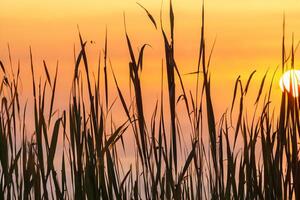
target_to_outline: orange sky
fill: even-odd
[[[162,38],[160,31],[155,30],[143,10],[136,4],[136,0],[34,0],[0,0],[0,59],[9,67],[7,47],[9,42],[12,53],[14,67],[19,59],[21,63],[22,91],[21,100],[32,102],[32,90],[29,59],[29,46],[32,46],[35,68],[37,72],[43,73],[42,59],[45,59],[48,64],[50,73],[54,76],[56,61],[59,60],[59,71],[57,93],[54,107],[60,111],[68,105],[68,98],[74,69],[73,50],[74,43],[78,52],[79,46],[77,28],[78,24],[85,39],[95,41],[94,45],[89,43],[87,49],[90,63],[95,69],[99,51],[103,50],[106,25],[108,30],[108,52],[121,88],[129,105],[128,92],[128,65],[129,57],[124,34],[123,11],[126,15],[127,29],[135,51],[145,43],[151,44],[152,48],[147,48],[145,52],[144,68],[141,77],[146,121],[150,122],[155,103],[160,94],[160,77],[161,61],[164,56]],[[269,68],[269,75],[266,82],[269,85],[272,74],[281,61],[281,45],[283,12],[286,16],[286,38],[287,47],[290,48],[292,32],[297,43],[300,38],[300,0],[206,0],[205,6],[206,24],[206,44],[208,53],[216,37],[216,44],[211,63],[212,95],[217,123],[220,117],[231,104],[234,84],[238,75],[242,75],[242,82],[246,82],[251,72],[256,69],[257,73],[250,88],[250,97],[245,99],[245,109],[250,112],[254,107],[254,103],[263,73]],[[181,72],[185,74],[196,70],[199,42],[201,15],[201,1],[193,0],[174,0],[175,24],[175,58]],[[153,14],[158,24],[161,0],[142,0],[138,1]],[[121,106],[117,103],[112,112],[115,123],[120,125],[125,118],[120,117]],[[278,105],[280,92],[278,81],[280,73],[275,77],[273,105]],[[194,91],[195,77],[191,76],[183,76],[185,87]],[[164,26],[168,31],[168,1],[164,0],[163,6]],[[110,103],[117,97],[115,90],[115,85],[110,83]],[[124,161],[132,163],[134,152],[124,157]],[[181,123],[182,128],[187,131],[190,127],[187,123]],[[30,117],[34,116],[29,104],[27,111]],[[299,53],[296,53],[296,69],[298,65]],[[109,69],[109,81],[113,80]],[[31,127],[34,123],[27,123]],[[188,136],[182,140],[189,140]],[[178,110],[182,109],[180,104]],[[128,141],[133,138],[129,136]]]
[[[14,62],[20,59],[22,66],[22,73],[28,74],[28,46],[32,45],[36,67],[42,69],[42,59],[46,59],[50,66],[50,72],[54,74],[56,59],[60,62],[59,73],[64,75],[58,81],[65,86],[71,80],[73,69],[73,45],[78,46],[77,23],[85,39],[95,41],[95,44],[90,44],[88,48],[91,64],[95,64],[98,52],[103,49],[105,28],[107,25],[109,44],[109,55],[111,59],[119,80],[124,90],[128,89],[128,74],[127,66],[129,57],[125,41],[123,21],[123,11],[126,15],[127,28],[136,50],[144,43],[149,43],[153,47],[146,49],[145,57],[145,65],[142,77],[145,96],[158,97],[159,85],[152,82],[159,83],[161,62],[163,57],[161,33],[154,29],[143,10],[136,4],[136,0],[112,0],[108,1],[98,0],[81,1],[77,0],[46,0],[42,1],[36,0],[19,1],[1,0],[0,27],[0,59],[7,63],[7,42],[11,47]],[[205,2],[206,12],[206,32],[207,48],[211,48],[214,39],[216,38],[216,44],[211,67],[216,108],[223,112],[230,104],[233,91],[233,85],[237,75],[242,74],[242,78],[245,82],[252,70],[257,69],[260,75],[269,68],[272,73],[280,62],[283,11],[286,15],[287,32],[287,44],[291,44],[291,34],[295,33],[295,40],[299,39],[300,25],[300,2],[295,0],[291,1],[277,0],[249,0],[245,1],[233,0],[213,0]],[[182,73],[187,73],[195,70],[199,45],[201,1],[191,0],[174,0],[175,24],[175,50],[177,62]],[[143,0],[139,2],[148,8],[158,22],[161,1]],[[194,77],[184,76],[185,83],[192,87]],[[24,93],[31,91],[31,84],[24,79]],[[163,7],[163,12],[166,18],[168,13],[168,3],[164,0]],[[66,88],[60,87],[58,95],[64,95]],[[261,79],[257,76],[255,85],[257,88]],[[274,91],[279,93],[279,87],[276,82]],[[216,100],[219,95],[224,96],[223,101]],[[163,27],[168,27],[167,17]]]

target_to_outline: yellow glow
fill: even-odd
[[[293,95],[294,97],[298,97],[299,95],[300,77],[300,70],[296,70],[292,69],[294,70],[289,70],[287,71],[281,76],[279,84],[282,91],[287,91]],[[293,91],[290,91],[291,90]]]

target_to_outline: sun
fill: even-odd
[[[291,94],[292,94],[293,97],[297,97],[299,96],[300,78],[300,70],[297,70],[293,69],[285,72],[281,77],[279,83],[280,87],[283,92],[286,91]]]

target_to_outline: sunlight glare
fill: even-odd
[[[281,77],[279,83],[280,87],[283,92],[286,91],[290,93],[290,89],[292,89],[292,90],[291,94],[295,97],[298,97],[299,93],[300,79],[300,70],[296,70],[292,69],[285,72]]]

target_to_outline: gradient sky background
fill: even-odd
[[[153,101],[159,97],[159,92],[161,61],[163,57],[163,45],[160,31],[155,30],[144,11],[136,4],[136,0],[112,0],[108,1],[98,0],[81,1],[77,0],[66,0],[62,1],[54,0],[33,0],[21,1],[1,0],[0,25],[0,59],[8,64],[7,42],[9,43],[12,51],[14,66],[20,59],[22,77],[29,77],[23,79],[23,98],[30,98],[31,92],[31,81],[29,71],[29,45],[33,50],[35,66],[37,71],[42,71],[42,59],[46,60],[50,68],[50,72],[54,74],[56,60],[59,60],[59,80],[57,107],[67,105],[67,101],[62,100],[68,97],[74,66],[73,49],[74,43],[78,52],[79,46],[77,28],[78,24],[85,39],[96,42],[87,46],[91,65],[95,67],[98,55],[103,50],[106,25],[108,30],[108,41],[109,55],[121,86],[125,93],[128,88],[128,65],[129,57],[124,35],[123,12],[126,14],[127,29],[136,50],[144,43],[150,43],[152,47],[145,50],[145,65],[142,74],[143,89],[146,100],[146,109],[153,110]],[[206,25],[205,23],[207,52],[209,52],[216,37],[216,43],[211,66],[212,86],[213,90],[212,94],[217,111],[221,114],[230,106],[233,92],[233,85],[238,75],[242,75],[242,80],[246,81],[251,72],[256,69],[258,73],[253,82],[253,89],[259,87],[262,75],[269,69],[271,75],[281,61],[281,45],[283,12],[286,16],[287,47],[290,47],[292,33],[294,33],[296,43],[299,39],[300,23],[300,2],[295,0],[286,1],[282,0],[244,0],[212,0],[205,2]],[[192,0],[174,0],[175,24],[175,56],[181,72],[185,74],[196,70],[199,42],[201,19],[201,7],[202,1]],[[145,6],[153,15],[158,23],[161,1],[147,0],[137,1]],[[163,5],[164,26],[168,31],[168,2],[164,0]],[[191,76],[184,76],[184,81],[189,88],[193,89],[195,77]],[[274,94],[281,94],[278,83],[279,75],[275,78]],[[116,97],[115,92],[111,91],[111,100]],[[296,57],[296,67],[298,62]]]
[[[87,45],[88,56],[92,71],[96,71],[98,56],[99,52],[103,53],[106,26],[108,31],[108,55],[111,60],[120,86],[129,105],[129,79],[128,68],[129,56],[124,31],[123,12],[126,16],[127,30],[136,51],[146,42],[153,47],[145,49],[144,67],[141,75],[146,123],[150,123],[151,116],[160,93],[161,62],[164,57],[162,33],[153,27],[146,14],[135,2],[140,3],[150,11],[159,25],[159,17],[162,0],[0,0],[0,59],[5,66],[9,67],[7,44],[10,44],[13,64],[16,68],[19,59],[21,65],[22,93],[20,97],[23,104],[28,100],[26,125],[31,136],[33,128],[32,88],[29,58],[29,46],[32,46],[35,70],[37,74],[44,74],[42,60],[46,60],[53,78],[56,64],[59,59],[59,70],[57,91],[54,109],[59,109],[58,113],[67,108],[74,69],[74,61],[73,50],[74,44],[77,54],[79,49],[79,44],[77,24],[85,40],[94,42]],[[210,68],[212,95],[217,122],[225,111],[230,107],[236,78],[240,75],[244,85],[253,70],[258,70],[250,87],[250,93],[245,101],[245,109],[251,114],[262,77],[268,69],[269,74],[266,82],[269,86],[271,77],[276,68],[281,62],[282,28],[284,12],[286,17],[286,42],[288,51],[291,46],[293,32],[296,44],[300,38],[300,0],[205,0],[205,32],[206,46],[208,55],[215,38],[216,43]],[[173,5],[175,16],[175,59],[182,74],[196,71],[199,48],[201,21],[201,0],[173,0]],[[278,82],[281,74],[277,72],[273,89],[272,106],[279,107],[281,93]],[[118,126],[125,121],[125,115],[118,101],[112,111],[114,121]],[[134,162],[134,146],[126,142],[128,155],[124,157],[124,164],[128,166]],[[187,90],[195,90],[196,76],[189,75],[182,75]],[[163,26],[169,34],[168,11],[168,0],[163,0]],[[109,78],[110,104],[117,96],[109,68]],[[189,125],[182,120],[182,127],[184,131],[189,132]],[[295,67],[300,69],[298,59],[300,52],[296,52]],[[128,131],[126,137],[128,141],[133,143],[134,138]],[[182,104],[177,111],[181,118]],[[183,142],[189,142],[190,137],[184,137]],[[181,95],[178,89],[177,96]],[[55,160],[56,164],[61,161]],[[168,99],[165,97],[166,105]],[[103,58],[101,63],[103,68]]]
[[[123,12],[126,16],[127,30],[136,51],[145,43],[151,44],[152,48],[147,48],[145,52],[144,68],[141,77],[146,121],[149,122],[155,105],[155,101],[159,98],[160,92],[161,63],[164,56],[162,33],[155,29],[142,9],[136,4],[136,0],[63,0],[25,0],[0,0],[0,58],[6,66],[9,66],[7,44],[9,43],[12,54],[13,65],[16,66],[19,59],[21,64],[22,91],[21,100],[29,100],[27,122],[32,122],[32,91],[29,57],[29,46],[32,47],[35,69],[37,74],[44,74],[42,62],[44,58],[53,77],[57,60],[59,60],[59,71],[57,93],[54,107],[60,112],[68,106],[69,93],[73,75],[74,65],[73,46],[79,51],[79,45],[77,25],[85,39],[94,42],[87,45],[88,54],[90,65],[95,72],[99,53],[103,53],[106,26],[108,31],[108,52],[120,86],[125,95],[128,105],[129,83],[128,65],[129,57],[124,31]],[[222,114],[231,106],[231,102],[235,80],[241,74],[244,85],[253,69],[258,71],[250,87],[250,97],[246,99],[245,108],[250,114],[254,107],[254,103],[263,74],[269,69],[269,74],[266,82],[269,86],[271,77],[276,68],[281,62],[282,26],[284,12],[286,17],[286,41],[288,50],[291,46],[293,32],[296,44],[300,37],[300,1],[292,0],[225,0],[206,0],[205,5],[205,31],[206,45],[208,54],[216,38],[216,43],[211,64],[212,95],[217,123]],[[201,22],[201,7],[202,1],[194,0],[174,0],[173,5],[175,16],[175,58],[182,75],[196,70],[198,57]],[[158,24],[161,5],[161,0],[142,0],[138,1],[152,13]],[[273,107],[279,106],[281,92],[278,83],[281,73],[277,73],[273,90]],[[115,104],[113,120],[119,124],[125,121],[125,116],[119,103]],[[168,1],[164,0],[163,5],[163,27],[169,32],[168,15]],[[194,91],[197,76],[182,76],[186,87]],[[110,83],[110,104],[117,96],[114,84]],[[127,150],[128,155],[124,159],[125,165],[133,163],[134,153]],[[188,124],[180,124],[185,132],[189,130]],[[29,130],[33,123],[26,123]],[[113,80],[109,69],[109,81]],[[297,68],[298,64],[297,53],[295,63]],[[130,135],[126,138],[132,140]],[[177,96],[181,95],[178,90]],[[190,138],[186,137],[184,141]]]

